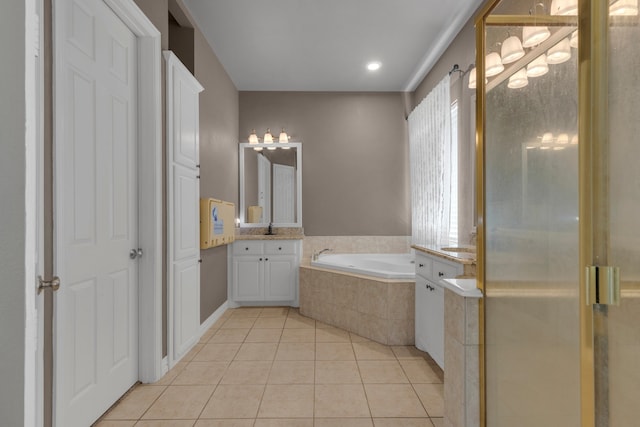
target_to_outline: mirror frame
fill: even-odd
[[[240,222],[239,226],[242,228],[252,228],[267,227],[269,223],[246,223],[245,189],[244,165],[245,161],[244,150],[250,148],[261,147],[265,148],[276,146],[278,150],[287,147],[296,149],[296,197],[297,197],[295,209],[296,209],[296,222],[292,223],[271,223],[275,227],[302,227],[302,144],[298,142],[281,143],[275,142],[271,144],[260,143],[256,144],[244,143],[239,143],[239,218]]]

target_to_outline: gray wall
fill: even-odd
[[[403,94],[397,93],[286,92],[240,92],[240,139],[245,142],[254,127],[261,138],[268,127],[276,136],[283,126],[291,137],[291,142],[303,142],[302,178],[303,224],[306,235],[410,235],[410,207],[408,145]]]
[[[0,146],[0,198],[2,202],[0,213],[0,334],[2,341],[0,348],[0,416],[2,425],[13,426],[23,425],[24,418],[25,318],[25,177],[25,9],[24,2],[5,2],[0,19],[0,42],[3,59],[0,69]]]

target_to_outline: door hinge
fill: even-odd
[[[586,305],[600,304],[607,305],[620,305],[620,292],[619,267],[601,266],[586,266]]]

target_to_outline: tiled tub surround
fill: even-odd
[[[332,249],[332,253],[407,253],[411,251],[410,244],[411,236],[305,236],[303,244],[303,258],[310,258],[313,254],[325,249]]]
[[[300,266],[300,314],[349,331],[386,345],[412,345],[414,341],[414,315],[415,281],[407,281],[379,279],[367,276],[331,271],[311,266],[307,257]]]

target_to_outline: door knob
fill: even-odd
[[[135,249],[135,248],[130,250],[129,256],[131,259],[135,259],[139,257],[142,257],[143,253],[142,249],[140,248]]]
[[[47,281],[42,278],[42,276],[38,276],[38,281],[39,283],[37,289],[37,294],[39,295],[44,289],[48,289],[49,288],[53,290],[51,291],[56,291],[59,289],[60,285],[60,281],[59,277],[55,276],[51,279],[52,280]]]

